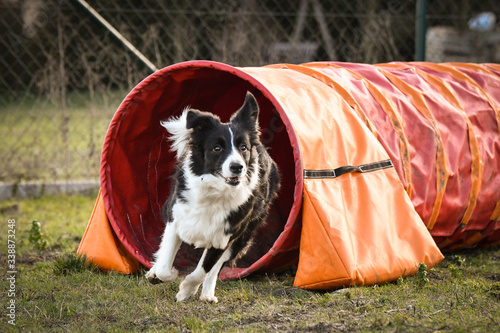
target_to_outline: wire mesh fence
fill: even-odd
[[[149,74],[150,69],[77,0],[0,0],[0,125],[2,140],[0,147],[0,181],[98,179],[101,148],[107,127],[116,109],[129,90]],[[108,1],[86,0],[89,5],[158,68],[186,60],[205,59],[223,62],[236,66],[257,66],[283,62],[298,63],[314,61],[342,61],[372,63],[414,60],[415,48],[416,1],[346,0],[206,0],[114,0]],[[474,20],[473,16],[484,12],[500,16],[500,3],[496,0],[475,1],[429,0],[426,18],[427,28],[426,60],[436,62],[453,61],[496,62],[500,60],[500,35],[495,24],[488,26],[487,14]]]

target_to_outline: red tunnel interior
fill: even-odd
[[[282,185],[278,198],[272,207],[266,224],[248,253],[238,261],[235,269],[226,269],[222,274],[235,274],[258,261],[265,266],[268,256],[275,257],[273,251],[268,254],[278,240],[281,254],[278,264],[274,263],[276,270],[294,263],[297,259],[300,224],[299,212],[301,204],[302,183],[296,181],[296,169],[301,169],[296,162],[294,149],[289,136],[290,129],[283,121],[281,112],[266,95],[266,91],[259,90],[259,84],[241,72],[234,76],[235,68],[220,64],[220,68],[213,68],[217,65],[212,63],[209,67],[180,66],[157,72],[138,85],[121,104],[110,125],[104,146],[101,165],[101,181],[102,191],[109,220],[117,236],[129,252],[145,266],[150,268],[150,262],[159,245],[164,227],[160,212],[168,196],[175,162],[175,154],[171,151],[166,130],[160,125],[160,121],[180,115],[186,106],[216,114],[225,122],[242,104],[247,91],[252,92],[258,101],[260,109],[259,121],[261,128],[261,139],[278,165],[282,176]],[[202,252],[183,243],[174,265],[181,271],[190,271],[196,264]]]

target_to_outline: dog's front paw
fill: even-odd
[[[154,284],[158,284],[164,282],[155,276],[150,276],[148,277],[147,278],[149,282],[149,283]]]
[[[173,268],[169,270],[157,270],[156,273],[156,278],[157,278],[164,282],[170,282],[175,280],[178,276],[178,271],[174,268]]]
[[[188,300],[193,297],[196,292],[196,290],[188,290],[184,289],[183,291],[182,289],[177,293],[176,298],[177,302],[183,302]]]
[[[156,267],[154,265],[146,274],[145,276],[148,280],[150,283],[155,284],[162,282],[156,276],[155,271]]]
[[[200,298],[201,301],[205,301],[211,303],[218,303],[218,298],[215,296],[207,296],[201,295]]]
[[[178,271],[174,268],[173,268],[169,270],[161,270],[156,268],[158,267],[154,266],[147,272],[146,277],[150,283],[155,284],[174,281],[178,276]]]
[[[186,277],[179,287],[179,291],[176,296],[177,303],[178,302],[182,302],[187,300],[193,297],[197,292],[200,284],[199,284],[191,275]]]

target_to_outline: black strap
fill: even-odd
[[[393,167],[392,160],[384,160],[386,161],[375,162],[358,166],[343,166],[335,169],[325,170],[304,170],[304,178],[306,179],[310,178],[314,179],[319,178],[335,178],[340,176],[346,173],[353,172],[360,172],[362,173],[374,171],[391,167]]]

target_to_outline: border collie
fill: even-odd
[[[178,273],[173,264],[177,252],[183,241],[204,250],[196,269],[182,280],[176,297],[177,301],[184,301],[192,297],[197,293],[199,286],[203,284],[200,300],[217,303],[214,293],[219,272],[226,261],[238,259],[246,252],[258,227],[264,223],[270,206],[280,186],[280,175],[276,164],[271,158],[260,140],[260,131],[258,121],[259,107],[253,95],[248,92],[242,107],[230,117],[230,123],[222,123],[218,117],[207,112],[186,108],[179,118],[172,118],[160,124],[171,134],[171,149],[176,152],[177,163],[170,195],[163,208],[162,212],[166,225],[159,249],[155,255],[156,260],[146,276],[152,284],[171,281],[177,278]]]

